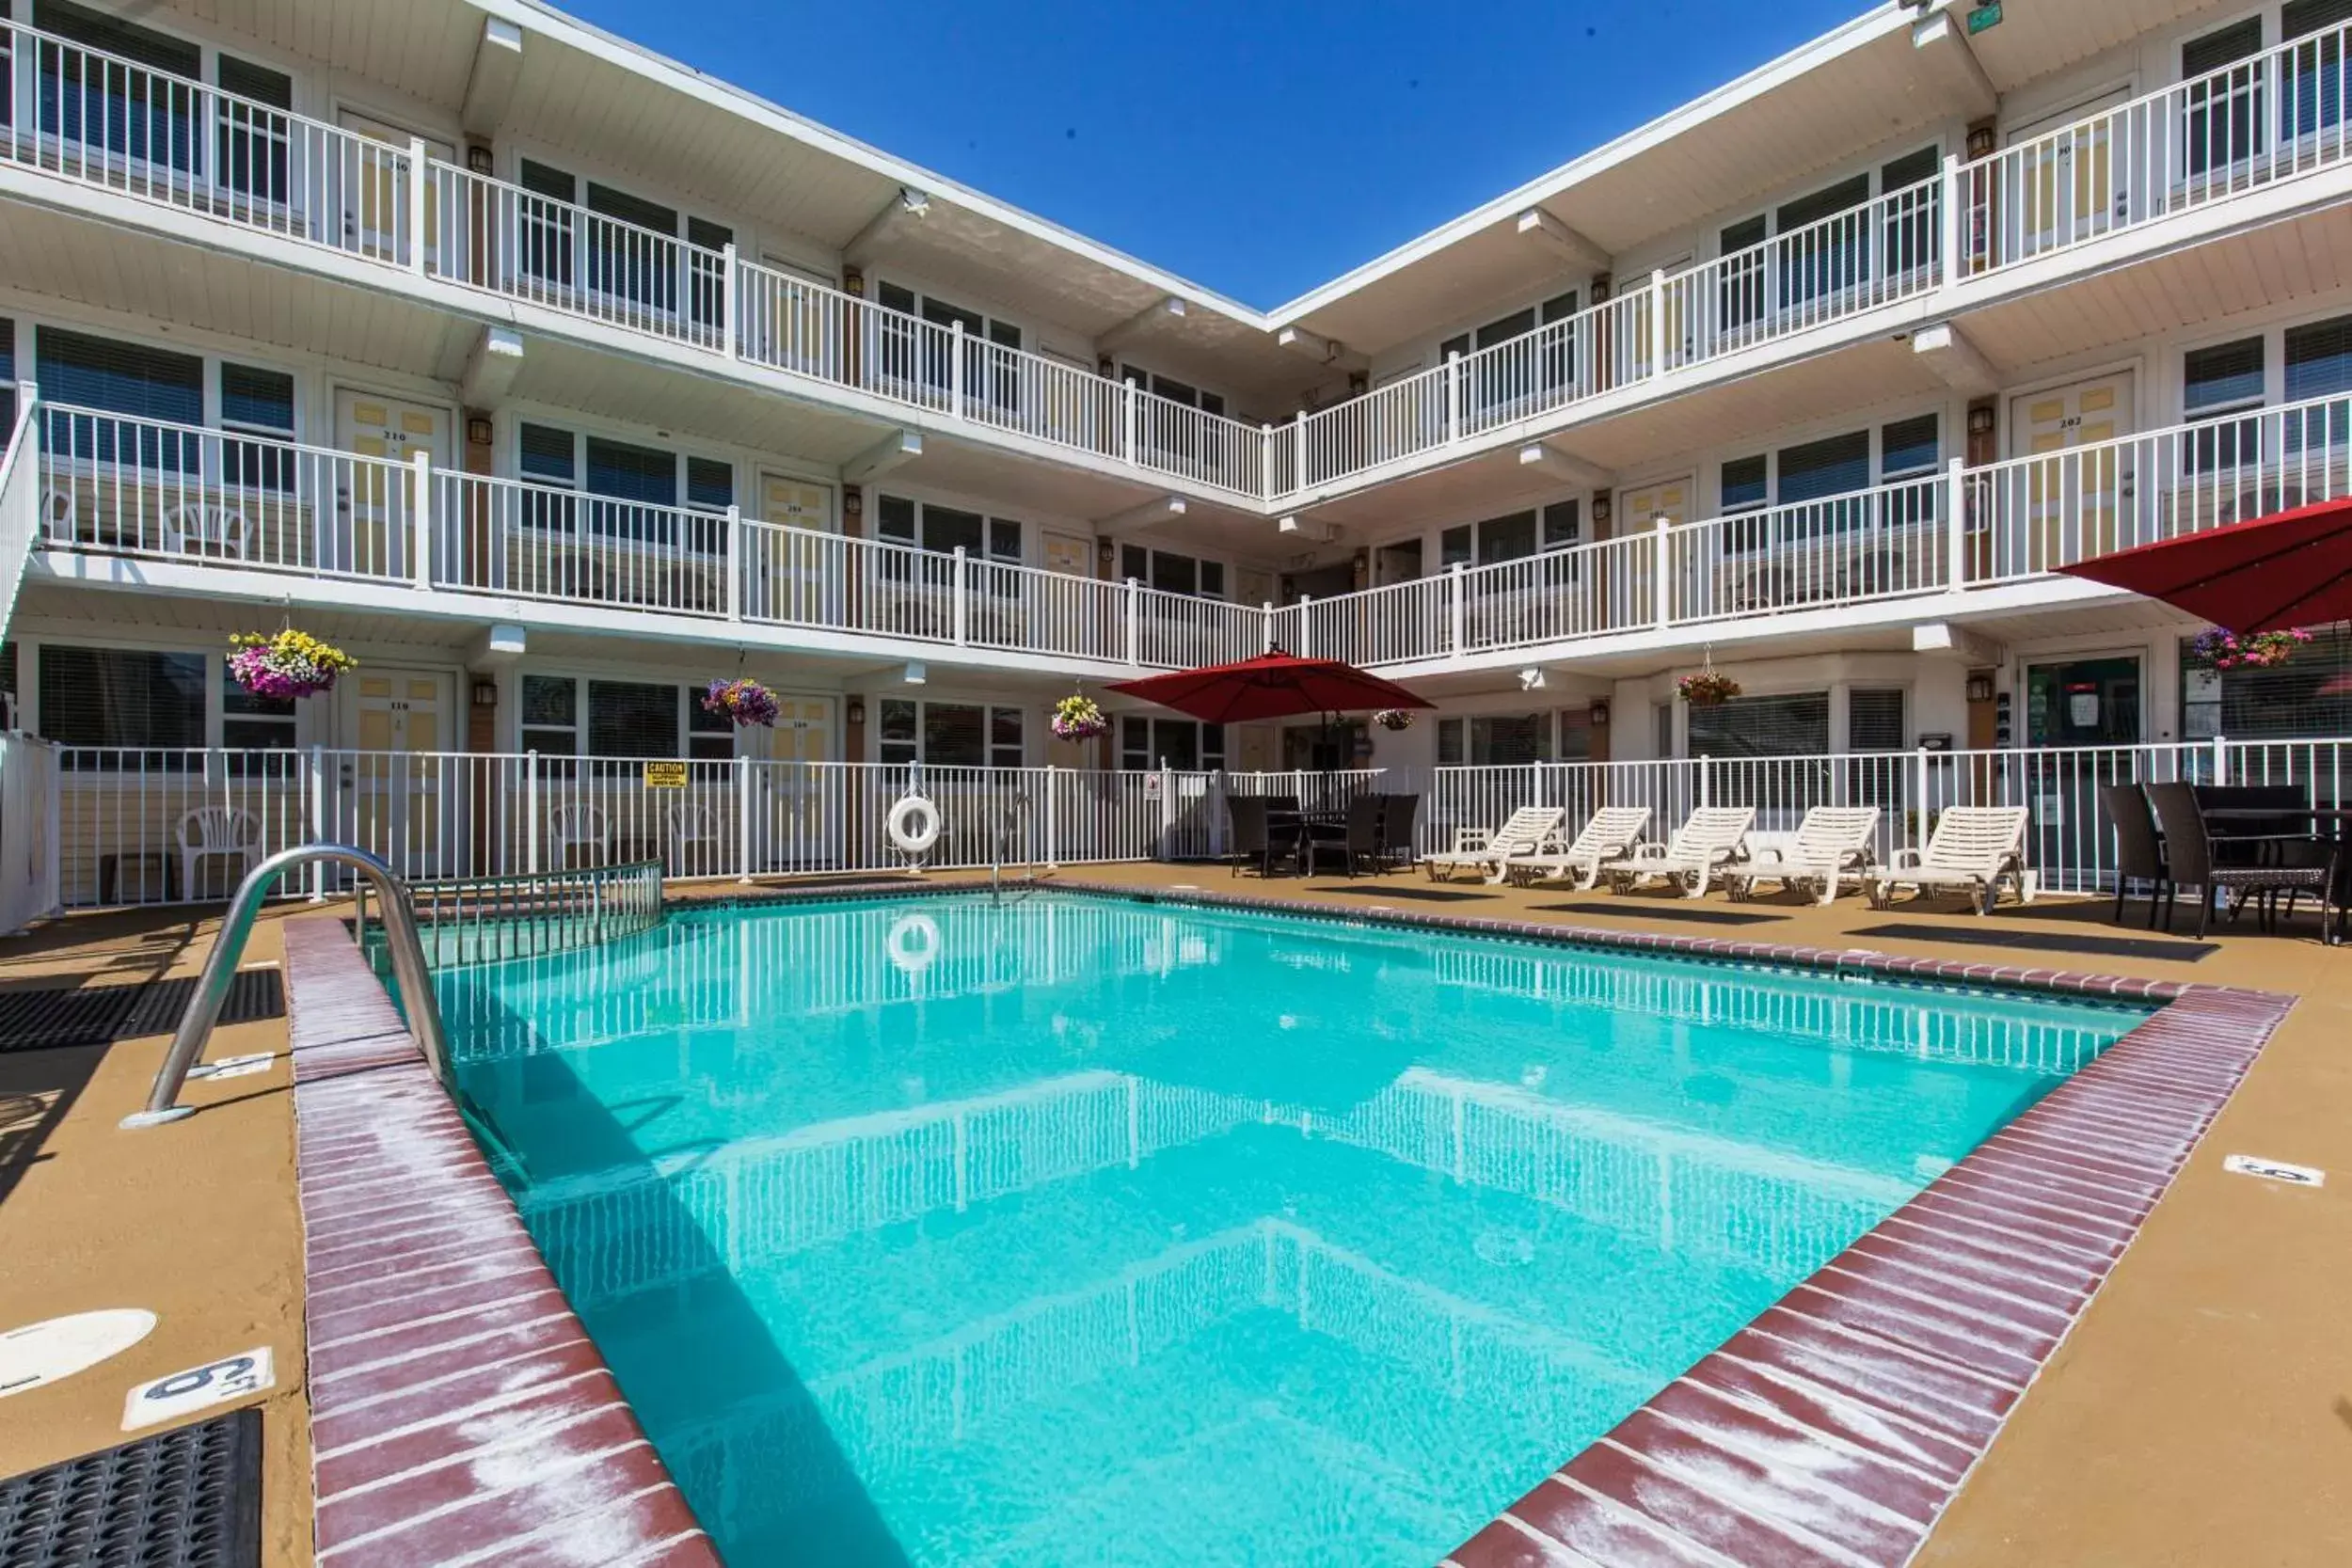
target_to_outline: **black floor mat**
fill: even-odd
[[[1497,895],[1458,889],[1451,890],[1438,887],[1361,885],[1338,884],[1306,888],[1309,893],[1344,895],[1423,902],[1445,903],[1491,899]]]
[[[114,1040],[173,1031],[194,992],[196,977],[181,976],[132,985],[102,985],[74,989],[11,989],[0,991],[0,1053],[110,1043]],[[223,1023],[249,1022],[285,1016],[279,973],[276,968],[240,971],[233,980],[219,1021]],[[0,1557],[7,1568],[16,1566]]]
[[[1849,934],[1856,938],[1881,938],[1945,942],[1961,945],[2006,948],[2036,952],[2065,953],[2194,962],[2217,950],[2219,944],[2191,940],[2121,937],[2068,933],[2031,932],[1955,923],[1947,924],[1894,923],[1856,929]]]
[[[257,1568],[261,1560],[261,1412],[250,1407],[0,1481],[0,1562],[8,1568]]]
[[[1738,927],[1786,921],[1787,915],[1753,910],[1700,906],[1665,900],[1634,897],[1616,900],[1534,906],[1537,911],[1650,919],[1702,925]]]

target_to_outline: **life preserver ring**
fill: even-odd
[[[903,915],[892,926],[885,938],[885,955],[896,971],[911,978],[919,976],[930,967],[938,955],[942,944],[942,936],[934,922],[926,914],[914,912]]]
[[[900,798],[890,810],[885,825],[890,841],[900,850],[912,854],[924,853],[937,841],[941,826],[939,811],[930,800],[919,795],[910,794]]]

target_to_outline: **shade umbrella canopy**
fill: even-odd
[[[1203,721],[1219,724],[1267,721],[1306,715],[1395,708],[1429,708],[1435,705],[1402,687],[1339,660],[1304,658],[1276,651],[1249,659],[1112,684],[1107,689],[1166,706]]]
[[[2058,569],[2061,572],[2159,599],[2231,631],[2247,634],[2352,620],[2352,498],[2314,504],[2113,553]]]

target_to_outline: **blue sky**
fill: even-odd
[[[1254,306],[1274,307],[1867,9],[1870,0],[1551,0],[1247,4],[1240,0],[955,0],[815,5],[803,0],[558,0],[584,18],[860,138]]]

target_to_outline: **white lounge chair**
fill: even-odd
[[[1560,807],[1518,807],[1501,827],[1493,830],[1457,829],[1450,850],[1429,852],[1421,858],[1425,873],[1432,880],[1450,879],[1454,870],[1468,868],[1480,872],[1488,882],[1499,883],[1504,879],[1510,856],[1535,853],[1551,841],[1565,815]]]
[[[1751,847],[1750,857],[1723,868],[1720,874],[1734,899],[1752,896],[1756,881],[1774,880],[1789,891],[1812,894],[1820,904],[1832,904],[1844,882],[1865,885],[1874,864],[1873,840],[1881,815],[1879,807],[1816,807],[1808,808],[1792,842],[1769,847]]]
[[[1912,887],[1920,897],[1935,890],[1958,887],[1971,891],[1979,914],[1989,913],[1997,901],[2000,882],[2011,881],[2022,904],[2034,901],[2035,877],[2024,864],[2023,845],[2029,816],[2026,807],[1946,807],[1938,816],[1925,850],[1907,848],[1898,851],[1894,863],[1872,873],[1867,882],[1873,907],[1887,909],[1898,887]]]
[[[1588,818],[1572,842],[1564,849],[1509,856],[1504,863],[1509,877],[1523,883],[1564,880],[1579,891],[1593,887],[1602,863],[1628,854],[1648,826],[1650,807],[1602,807]]]
[[[1666,845],[1647,844],[1602,863],[1599,868],[1616,893],[1629,892],[1649,878],[1661,878],[1680,888],[1685,897],[1702,897],[1714,875],[1739,852],[1740,843],[1754,823],[1754,806],[1697,807]]]

